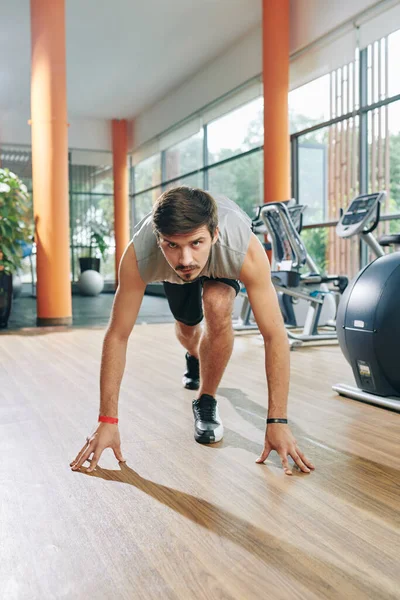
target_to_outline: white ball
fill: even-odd
[[[92,270],[85,270],[80,276],[78,284],[79,288],[81,294],[87,296],[96,296],[101,293],[104,287],[104,280],[102,276],[99,272]]]

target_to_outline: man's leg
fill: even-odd
[[[200,364],[200,383],[199,398],[203,393],[214,397],[233,350],[234,337],[232,323],[232,316],[233,306],[236,294],[234,289],[225,283],[213,281],[204,282],[203,297],[204,323],[204,330],[200,340],[199,350]]]
[[[185,358],[186,358],[186,370],[183,376],[182,383],[186,389],[195,390],[199,389],[200,382],[199,359],[199,342],[202,330],[200,324],[192,326],[181,323],[183,322],[176,321],[175,326],[176,335],[181,344],[187,351]]]
[[[190,355],[199,358],[199,343],[202,331],[201,325],[200,324],[193,326],[186,325],[182,322],[176,321],[175,324],[175,330],[177,338],[182,345],[187,351]]]
[[[203,296],[204,319],[205,325],[203,332],[200,325],[189,326],[177,321],[175,325],[177,338],[190,355],[196,358],[200,358],[200,377],[201,385],[199,393],[199,397],[203,394],[214,396],[232,352],[234,340],[232,321],[233,304],[236,296],[235,291],[231,286],[218,281],[207,281],[204,283]]]
[[[186,370],[184,374],[182,383],[186,389],[197,390],[199,387],[199,382],[200,376],[199,372],[198,349],[201,332],[201,328],[200,323],[203,318],[202,299],[202,282],[199,280],[190,284],[183,285],[164,282],[164,287],[166,295],[171,311],[175,318],[175,329],[177,337],[180,342],[187,351],[186,358]]]
[[[200,361],[200,388],[198,398],[192,404],[195,423],[194,428],[194,435],[197,442],[204,444],[210,444],[221,441],[223,435],[223,427],[219,414],[217,402],[215,396],[217,389],[233,349],[233,332],[231,315],[235,296],[235,290],[225,283],[213,281],[204,282],[203,302],[205,325],[200,341],[199,351]]]

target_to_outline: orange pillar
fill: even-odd
[[[114,225],[116,248],[115,260],[116,278],[116,283],[118,286],[118,271],[120,261],[125,249],[129,242],[129,191],[128,168],[128,141],[127,120],[112,120],[112,127],[113,165],[114,187]]]
[[[65,7],[65,0],[31,0],[31,118],[33,195],[37,250],[37,325],[68,325],[72,323],[72,308],[70,270],[69,233],[68,154],[66,82]]]
[[[288,200],[291,196],[290,187],[290,148],[288,103],[289,81],[289,0],[263,0],[263,77],[264,99],[264,202]]]

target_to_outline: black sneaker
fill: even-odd
[[[193,401],[192,405],[195,422],[194,435],[196,442],[204,444],[210,444],[218,442],[223,438],[223,426],[219,415],[217,401],[211,396],[207,394],[203,394],[199,399]]]
[[[195,390],[199,389],[200,381],[199,360],[195,357],[186,352],[186,362],[187,368],[182,380],[183,384],[186,389]]]

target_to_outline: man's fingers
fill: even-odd
[[[282,453],[284,452],[280,453],[279,453],[281,460],[284,472],[288,475],[292,475],[292,471],[289,465],[288,459],[286,453]]]
[[[88,467],[87,472],[92,472],[96,467],[100,458],[102,452],[98,450],[97,449],[95,453],[94,453],[92,458],[90,462],[91,462],[90,466]]]
[[[78,470],[89,457],[92,454],[93,450],[91,446],[89,446],[86,451],[82,453],[79,459],[72,468],[74,470]]]
[[[83,452],[87,449],[89,442],[87,442],[82,448],[79,452],[75,458],[70,464],[71,468],[79,459],[79,458]]]
[[[296,450],[290,451],[290,455],[294,461],[301,471],[308,473],[310,472],[310,470],[304,463]]]
[[[264,462],[268,457],[271,451],[271,446],[270,448],[269,444],[265,446],[263,451],[259,458],[256,461],[256,463],[260,464]]]
[[[118,446],[112,449],[116,458],[119,462],[126,462],[122,454],[121,448],[122,447]]]
[[[309,469],[314,470],[315,468],[315,467],[307,457],[300,451],[298,447],[296,447],[297,454],[298,454],[303,462]]]

